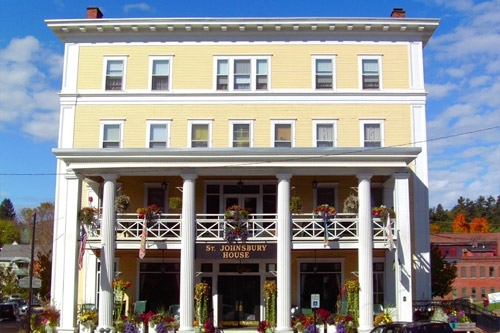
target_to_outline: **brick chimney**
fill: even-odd
[[[394,18],[405,18],[406,14],[404,9],[402,8],[394,8],[391,14],[391,17]]]
[[[103,15],[99,8],[97,7],[88,7],[87,10],[87,19],[99,19],[103,17]]]

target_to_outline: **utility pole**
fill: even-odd
[[[31,311],[33,299],[33,284],[34,264],[34,260],[35,242],[36,220],[36,213],[35,211],[33,218],[33,228],[32,232],[31,251],[30,265],[29,274],[29,295],[27,311],[28,331],[28,333],[31,333]]]

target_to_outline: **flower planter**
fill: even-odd
[[[327,325],[327,331],[325,332],[330,333],[336,333],[337,331],[336,325]]]
[[[449,323],[451,328],[455,329],[456,328],[458,327],[458,323],[454,322],[450,322],[452,323]]]
[[[79,326],[79,332],[82,333],[92,333],[94,330],[96,328],[91,325],[84,325],[80,323]]]

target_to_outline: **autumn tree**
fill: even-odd
[[[446,262],[445,257],[437,248],[431,248],[431,274],[432,284],[431,282],[432,296],[435,297],[444,297],[452,291],[452,287],[455,280],[457,276],[457,267],[455,263]]]
[[[468,233],[469,231],[469,225],[467,222],[466,217],[464,213],[458,213],[455,218],[452,227],[453,233]]]
[[[486,218],[482,217],[477,217],[473,219],[472,220],[470,224],[470,232],[473,233],[490,233],[491,231],[488,220]]]
[[[15,272],[11,267],[0,265],[0,298],[1,298],[15,294],[19,294],[24,291],[19,286],[18,280],[17,276]]]
[[[52,256],[50,250],[48,254],[43,254],[39,252],[37,254],[37,265],[35,266],[35,270],[34,275],[41,279],[42,284],[39,293],[42,299],[51,299],[50,295],[51,281]]]
[[[34,208],[25,208],[21,210],[20,215],[23,222],[26,227],[32,228],[33,217],[36,212],[36,224],[35,243],[37,248],[43,254],[47,255],[51,251],[52,247],[53,235],[54,213],[54,204],[47,202],[41,203],[38,207]]]

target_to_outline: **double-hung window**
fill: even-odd
[[[101,124],[101,148],[121,148],[123,139],[123,121],[102,121]]]
[[[313,57],[314,75],[314,85],[315,89],[320,90],[330,90],[334,89],[334,64],[335,64],[333,56],[326,57],[322,56],[321,57],[315,56]]]
[[[125,70],[126,64],[125,57],[109,57],[105,59],[104,63],[105,69],[105,83],[104,81],[105,90],[124,90],[125,74]]]
[[[235,120],[230,122],[230,126],[231,140],[230,145],[233,147],[253,147],[253,122],[251,121]]]
[[[294,147],[294,125],[295,125],[293,121],[280,120],[272,121],[272,133],[271,137],[273,138],[272,147]]]
[[[172,57],[150,57],[151,86],[151,90],[156,91],[166,91],[170,90],[171,84],[171,73]]]
[[[384,124],[383,120],[362,120],[360,125],[361,129],[361,145],[364,147],[384,147]]]
[[[211,121],[201,121],[195,120],[197,121],[189,121],[189,140],[188,145],[193,148],[198,147],[211,147]]]
[[[269,69],[270,57],[215,57],[215,67],[216,71],[215,76],[215,87],[217,91],[247,91],[268,90],[269,86]]]
[[[157,120],[159,121],[147,121],[147,136],[148,138],[147,143],[147,147],[152,148],[165,148],[169,147],[169,143],[170,121],[163,121]]]
[[[314,136],[313,145],[316,147],[333,147],[337,146],[337,129],[336,131],[337,124],[337,120],[313,120],[313,132]]]
[[[360,58],[361,85],[362,90],[378,90],[382,89],[381,82],[381,56],[364,56]]]

